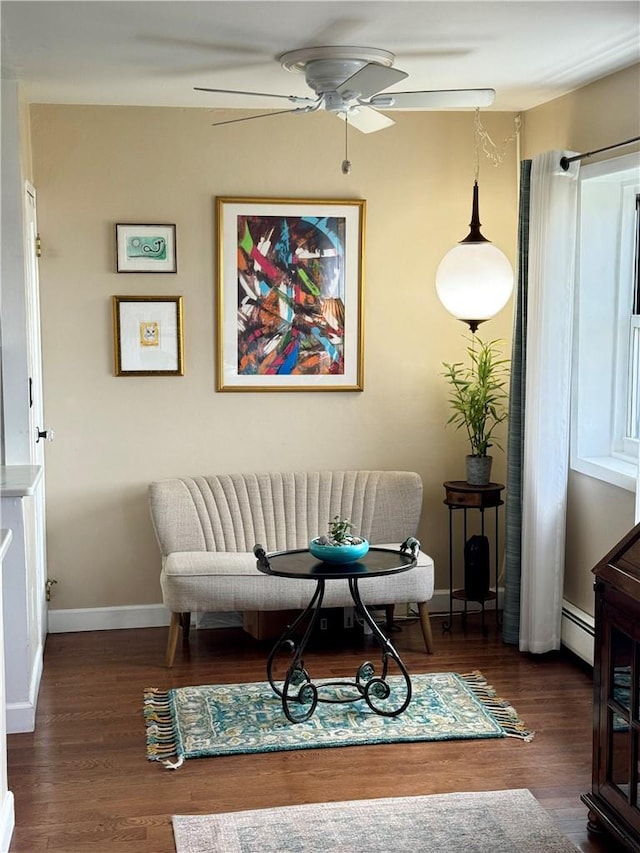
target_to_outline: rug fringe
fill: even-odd
[[[509,702],[498,697],[495,690],[486,680],[480,671],[477,670],[458,675],[469,688],[487,711],[503,729],[506,736],[520,739],[529,743],[534,738],[535,732],[528,730],[513,707]]]
[[[162,762],[165,768],[166,769],[175,770],[180,768],[183,764],[185,759],[183,755],[178,758],[177,762],[173,762],[166,760]]]
[[[144,692],[144,714],[146,730],[147,748],[147,760],[161,761],[167,769],[178,769],[184,761],[184,756],[178,756],[172,716],[169,692],[153,688],[147,688]],[[172,763],[171,758],[179,759]]]

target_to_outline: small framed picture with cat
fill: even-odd
[[[184,376],[183,355],[182,296],[118,296],[112,296],[114,343],[114,371],[116,376]]]

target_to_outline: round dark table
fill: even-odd
[[[268,575],[315,581],[317,586],[307,607],[285,630],[272,649],[267,662],[267,676],[272,689],[282,700],[284,713],[291,722],[304,722],[312,716],[319,702],[340,703],[364,700],[374,713],[384,716],[397,716],[407,708],[411,700],[412,688],[410,676],[398,653],[387,636],[382,632],[363,602],[358,587],[359,579],[403,572],[416,567],[420,544],[417,539],[410,537],[396,550],[372,546],[366,555],[356,562],[339,564],[320,561],[306,549],[266,553],[261,544],[254,547],[258,570]],[[360,666],[353,680],[323,680],[321,684],[314,682],[305,667],[304,652],[310,637],[319,618],[325,591],[325,581],[334,579],[347,580],[356,611],[369,627],[380,648],[382,668],[380,675],[375,675],[375,665],[369,660]],[[392,696],[387,678],[390,660],[396,664],[403,678],[403,689],[401,697]],[[274,678],[273,670],[276,657],[286,650],[292,657],[281,688]],[[301,640],[295,639],[297,629],[305,624]],[[336,688],[342,688],[342,693],[336,696]]]

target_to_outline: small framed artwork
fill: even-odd
[[[127,224],[117,223],[116,228],[116,268],[118,273],[175,273],[177,269],[176,230],[175,224]]]
[[[112,296],[115,376],[184,376],[183,352],[182,296]]]
[[[217,388],[221,391],[359,391],[363,390],[363,262],[365,201],[232,198],[216,198],[218,348],[217,353]]]

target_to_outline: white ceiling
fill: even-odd
[[[275,58],[285,51],[312,45],[353,45],[382,48],[396,54],[395,66],[409,73],[409,77],[390,91],[491,87],[498,91],[493,109],[515,111],[528,109],[640,61],[640,0],[624,2],[591,0],[584,2],[460,0],[354,0],[229,1],[187,0],[99,1],[3,0],[1,7],[3,77],[20,79],[29,102],[259,108],[278,109],[282,101],[195,92],[193,86],[240,89],[282,94],[309,95],[302,75],[284,70]]]

